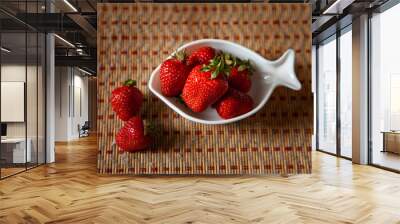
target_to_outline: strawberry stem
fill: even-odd
[[[204,65],[201,71],[206,72],[211,72],[211,77],[209,78],[213,79],[217,78],[219,75],[219,74],[223,73],[225,74],[230,71],[230,66],[226,63],[224,54],[219,54],[213,58],[208,65]]]
[[[173,57],[180,61],[184,61],[186,58],[186,54],[185,50],[181,50],[183,51],[178,51],[174,53]]]
[[[136,86],[137,83],[136,80],[129,79],[127,80],[123,83],[125,86]]]
[[[238,67],[238,71],[243,71],[247,69],[250,75],[254,70],[249,60],[242,60],[238,58],[237,58],[230,54],[225,52],[221,52],[212,59],[209,64],[204,65],[201,71],[206,72],[211,72],[211,79],[214,79],[218,77],[221,73],[227,76],[229,76],[232,68],[239,66]]]
[[[252,66],[250,62],[250,60],[245,60],[237,59],[237,64],[239,65],[238,70],[240,72],[246,70],[248,70],[250,75],[254,72],[254,68]]]

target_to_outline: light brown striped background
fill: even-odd
[[[164,4],[139,3],[135,4],[98,4],[98,144],[99,148],[98,161],[98,172],[104,174],[210,174],[214,175],[227,174],[294,174],[311,172],[311,137],[313,125],[313,100],[311,90],[311,12],[309,4],[279,4],[259,3],[237,4]],[[303,86],[302,91],[293,91],[282,87],[276,90],[265,107],[253,117],[234,124],[213,126],[191,123],[175,113],[149,92],[147,82],[153,69],[161,63],[171,52],[184,43],[202,38],[214,38],[234,41],[258,52],[269,59],[276,59],[289,48],[296,50],[296,71]],[[123,123],[113,115],[109,101],[111,91],[128,78],[136,79],[146,98],[142,112],[143,117],[150,119],[163,128],[157,147],[136,153],[119,153],[113,138]]]

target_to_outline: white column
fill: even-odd
[[[353,69],[352,90],[353,97],[352,104],[352,159],[354,163],[361,164],[368,164],[368,15],[363,15],[353,20],[352,29],[352,48],[353,52],[352,59],[353,64],[352,69]]]
[[[46,48],[47,46],[46,59],[47,63],[46,72],[47,76],[46,77],[46,101],[47,105],[46,110],[46,146],[47,144],[46,153],[46,163],[50,163],[55,162],[55,147],[54,143],[55,129],[55,49],[54,34],[47,34],[46,39]]]

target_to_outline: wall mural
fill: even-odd
[[[234,174],[295,174],[311,172],[311,139],[313,124],[313,98],[311,90],[311,9],[309,4],[229,3],[180,3],[160,4],[148,3],[114,4],[106,3],[98,6],[98,172],[102,174],[207,174],[215,175]]]

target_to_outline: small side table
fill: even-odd
[[[381,152],[390,152],[398,154],[400,154],[400,131],[384,131],[380,133],[384,134],[383,135],[383,151]]]

